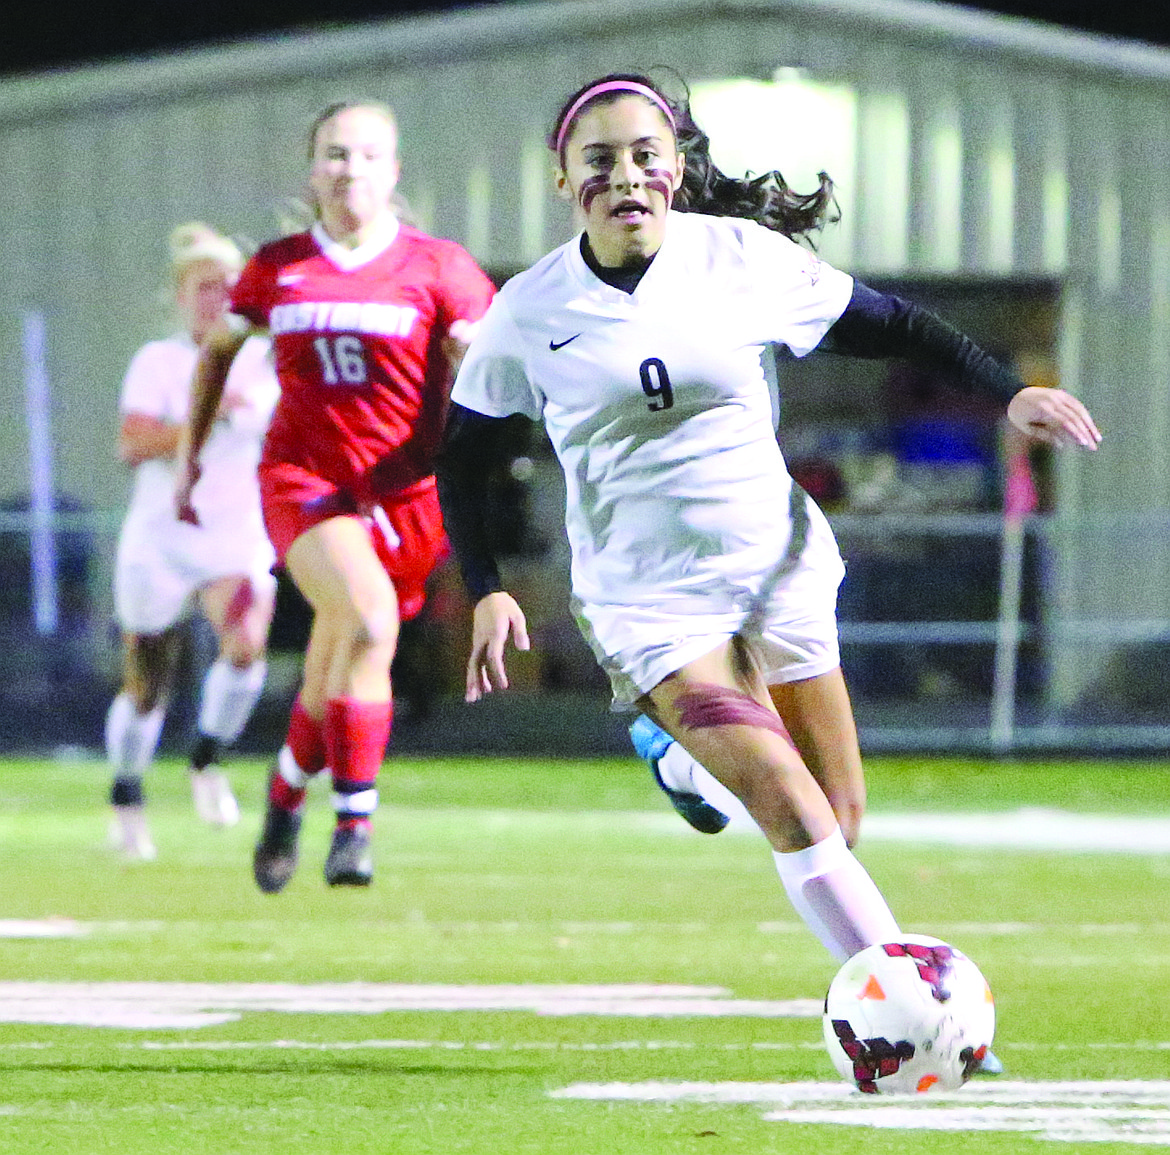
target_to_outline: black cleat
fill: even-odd
[[[330,851],[324,866],[325,879],[329,886],[369,886],[373,877],[373,862],[370,827],[364,823],[355,825],[337,826],[334,831]]]
[[[301,814],[282,809],[269,800],[267,805],[262,833],[254,851],[253,870],[255,881],[264,893],[277,893],[282,890],[294,874],[298,860],[298,838],[301,825]]]

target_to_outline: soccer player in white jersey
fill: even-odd
[[[543,421],[565,473],[573,594],[579,625],[611,679],[616,704],[646,713],[742,801],[771,844],[783,888],[805,922],[837,960],[900,934],[894,915],[850,848],[864,804],[864,785],[851,712],[840,671],[834,601],[844,569],[826,519],[789,477],[774,434],[761,351],[774,342],[801,356],[827,341],[844,352],[867,356],[903,356],[953,371],[961,383],[1003,397],[1014,424],[1048,440],[1094,447],[1100,437],[1083,405],[1063,391],[1026,388],[955,329],[923,310],[865,287],[789,239],[819,227],[832,201],[827,177],[812,196],[795,196],[776,172],[750,181],[733,181],[716,170],[684,100],[671,100],[646,77],[613,73],[581,88],[563,106],[550,137],[559,192],[574,204],[583,233],[504,285],[463,361],[452,395],[454,406],[439,475],[445,520],[475,605],[466,692],[469,702],[507,685],[504,645],[529,646],[524,615],[501,583],[485,530],[480,479],[495,422],[516,413]]]
[[[218,764],[222,749],[238,738],[261,693],[266,672],[265,647],[274,604],[273,552],[263,529],[256,476],[261,442],[279,392],[266,341],[254,340],[236,364],[202,463],[198,527],[178,521],[174,509],[176,448],[187,416],[199,341],[224,312],[231,287],[244,264],[236,243],[205,225],[194,223],[176,227],[170,239],[173,300],[183,328],[170,338],[148,342],[133,357],[122,388],[119,457],[134,469],[133,493],[119,539],[114,584],[116,614],[124,636],[124,682],[106,717],[106,748],[112,771],[113,836],[124,855],[152,859],[156,854],[144,813],[143,777],[159,742],[174,665],[178,625],[196,598],[219,638],[219,654],[202,681],[197,741],[191,755],[191,780],[197,814],[212,825],[234,825],[240,814],[228,780]]]

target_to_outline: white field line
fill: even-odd
[[[638,1018],[700,1017],[819,1018],[822,1007],[817,999],[760,1000],[736,999],[724,988],[637,984],[599,986],[535,984],[472,985],[348,983],[333,984],[62,982],[0,982],[0,1022],[116,1027],[130,1029],[178,1029],[209,1026],[237,1021],[246,1013],[265,1012],[292,1014],[380,1014],[398,1012],[517,1012],[548,1016],[592,1016]],[[1045,1050],[1126,1049],[1170,1050],[1170,1041],[1146,1041],[1134,1044],[1104,1040],[1073,1044],[1044,1044]],[[761,1050],[782,1045],[762,1043]],[[1008,1043],[1023,1049],[1029,1044]]]
[[[620,936],[650,933],[695,936],[715,933],[722,924],[695,920],[676,923],[657,921],[529,921],[507,920],[486,921],[427,920],[409,916],[396,920],[384,920],[384,925],[404,934],[483,935],[555,934],[566,936]],[[909,927],[910,931],[935,934],[948,940],[972,936],[1014,937],[1053,933],[1090,939],[1170,934],[1170,921],[1104,923],[947,921]],[[154,933],[168,928],[168,924],[155,920],[70,923],[67,933],[55,929],[59,920],[46,920],[43,931],[35,920],[0,920],[0,937],[83,937],[90,934],[120,936]],[[763,935],[808,935],[807,927],[795,918],[788,920],[768,919],[755,924],[756,932]],[[266,921],[246,922],[234,924],[266,933],[272,925]],[[1083,965],[1095,965],[1100,959],[1087,955]],[[1069,965],[1070,955],[1061,955],[1062,964]]]
[[[1056,809],[1032,807],[1011,811],[959,813],[910,813],[870,811],[862,821],[862,835],[865,842],[888,842],[988,849],[1039,850],[1076,853],[1099,852],[1170,856],[1170,816],[1131,816],[1075,813]],[[758,829],[733,798],[725,806],[733,813],[728,832],[758,834]]]
[[[724,988],[644,984],[583,985],[557,984],[448,985],[373,983],[317,984],[98,982],[94,983],[0,982],[0,1022],[118,1027],[130,1029],[180,1029],[215,1025],[239,1020],[244,1012],[351,1014],[430,1011],[514,1011],[547,1016],[700,1017],[815,1018],[822,1012],[819,999],[767,1000],[734,999]]]
[[[181,1040],[150,1039],[116,1044],[119,1049],[149,1051],[199,1051],[298,1050],[323,1052],[365,1050],[422,1050],[520,1052],[718,1052],[722,1053],[824,1051],[820,1040],[786,1041],[711,1042],[671,1039],[658,1040],[634,1039],[577,1042],[560,1040],[379,1039],[351,1040],[299,1040],[295,1039],[233,1040],[192,1038]],[[1123,1051],[1134,1053],[1170,1051],[1170,1040],[1159,1041],[1068,1043],[1031,1043],[1015,1041],[996,1043],[998,1052],[1032,1051],[1081,1053],[1086,1050]],[[50,1050],[62,1045],[51,1041],[0,1042],[0,1051],[27,1050]]]
[[[971,848],[1170,855],[1170,814],[1139,815],[1089,814],[1044,807],[1027,807],[1014,810],[970,812],[906,812],[871,810],[862,823],[862,840],[931,845],[963,846]],[[664,801],[662,811],[583,812],[469,811],[465,821],[487,829],[556,830],[627,829],[639,832],[691,837],[694,832]],[[714,781],[702,791],[711,803],[732,816],[725,834],[749,834],[760,838],[759,830],[738,801]]]
[[[0,919],[0,938],[59,938],[82,937],[90,932],[91,926],[68,919],[56,918],[38,920],[20,919]]]
[[[363,1050],[421,1050],[507,1052],[659,1052],[712,1050],[722,1052],[824,1051],[821,1041],[784,1042],[702,1043],[689,1040],[653,1040],[631,1039],[579,1042],[559,1040],[494,1040],[384,1039],[328,1041],[276,1040],[206,1040],[192,1039],[175,1041],[148,1040],[118,1044],[119,1048],[148,1051],[197,1051],[300,1050],[325,1052]]]
[[[688,1040],[615,1040],[604,1042],[575,1042],[538,1040],[508,1042],[448,1040],[374,1040],[327,1042],[287,1040],[252,1041],[242,1040],[186,1040],[179,1042],[148,1041],[118,1044],[123,1047],[156,1050],[306,1049],[311,1050],[390,1049],[413,1049],[586,1052],[597,1051],[692,1051],[749,1052],[824,1051],[822,1041],[697,1042]],[[1065,1051],[1081,1052],[1086,1049],[1140,1052],[1170,1051],[1170,1040],[1157,1042],[1106,1042],[1083,1044],[1048,1044],[1011,1042],[996,1044],[996,1051],[1041,1050],[1046,1053]]]
[[[550,1097],[604,1101],[760,1103],[778,1107],[793,1107],[811,1103],[881,1104],[887,1103],[935,1105],[946,1102],[1016,1105],[1079,1103],[1099,1105],[1122,1102],[1170,1108],[1170,1080],[1029,1081],[997,1079],[993,1081],[973,1080],[954,1093],[934,1090],[922,1096],[866,1096],[844,1081],[785,1083],[747,1082],[648,1081],[636,1083],[579,1083],[550,1093]]]
[[[1170,1081],[1089,1081],[1029,1082],[996,1080],[992,1083],[975,1081],[954,1093],[930,1093],[920,1096],[865,1096],[843,1082],[781,1084],[644,1082],[640,1083],[578,1084],[550,1093],[553,1098],[638,1102],[756,1103],[770,1108],[762,1117],[775,1123],[835,1125],[886,1130],[1016,1132],[1055,1142],[1113,1142],[1170,1147]]]
[[[911,813],[870,811],[863,820],[862,834],[865,841],[886,841],[919,844],[1033,850],[1170,854],[1170,814],[1146,815],[1086,814],[1045,807],[1025,807],[1013,811],[957,813]],[[738,799],[701,767],[695,771],[695,782],[702,795],[713,805],[731,817],[728,832],[759,833],[756,826]]]
[[[988,848],[1170,855],[1170,817],[1145,817],[1081,814],[1042,808],[1026,808],[1011,812],[961,814],[870,814],[863,820],[863,836],[868,840]]]

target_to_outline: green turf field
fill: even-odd
[[[179,766],[162,765],[148,782],[158,861],[126,865],[105,848],[105,767],[95,762],[10,761],[0,764],[0,1034],[0,1153],[143,1153],[593,1155],[894,1152],[1133,1152],[1136,1146],[1170,1147],[1170,843],[1149,853],[1150,830],[1170,830],[1170,766],[873,760],[869,778],[874,828],[891,815],[963,814],[971,831],[1045,823],[1063,830],[1057,810],[1102,817],[1092,828],[1119,832],[1121,850],[1075,848],[1046,850],[869,838],[859,851],[905,928],[951,940],[980,964],[997,995],[1003,1080],[982,1080],[934,1106],[846,1096],[822,1050],[816,1009],[835,967],[787,906],[762,839],[746,833],[698,836],[676,819],[634,758],[606,761],[394,761],[385,768],[377,836],[378,876],[370,891],[328,891],[319,874],[330,830],[324,789],[311,796],[301,871],[282,896],[260,895],[249,874],[264,769],[257,762],[232,767],[245,819],[229,832],[199,825]]]

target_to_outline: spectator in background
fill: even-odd
[[[181,455],[184,478],[177,497],[181,516],[189,517],[192,492],[198,500],[199,461],[231,367],[250,333],[270,332],[282,393],[264,448],[260,477],[265,522],[278,556],[314,612],[301,689],[270,782],[264,825],[252,859],[255,881],[265,893],[281,891],[294,873],[307,780],[327,766],[331,769],[336,823],[323,874],[330,885],[363,886],[372,881],[371,818],[377,799],[376,780],[392,724],[390,670],[401,624],[423,608],[426,579],[446,549],[433,472],[433,457],[442,435],[454,365],[495,290],[486,276],[459,245],[427,236],[399,219],[397,128],[391,109],[372,101],[331,105],[313,122],[309,134],[310,184],[315,221],[309,229],[262,247],[246,266],[232,296],[232,317],[207,334],[199,362],[189,443]]]
[[[143,776],[157,748],[174,673],[179,625],[195,598],[217,634],[220,652],[203,679],[196,742],[191,754],[190,774],[197,814],[210,824],[233,825],[240,814],[227,777],[218,767],[221,751],[239,736],[261,693],[266,673],[265,646],[274,603],[273,552],[264,532],[255,475],[262,439],[279,392],[265,341],[251,340],[236,363],[216,411],[204,461],[205,481],[198,498],[199,526],[184,524],[175,517],[175,455],[189,407],[191,383],[200,343],[221,319],[244,260],[236,243],[203,224],[192,223],[177,227],[170,236],[172,297],[183,328],[172,337],[147,343],[132,359],[122,389],[118,456],[134,469],[133,495],[119,538],[114,582],[116,614],[124,636],[124,681],[106,716],[106,749],[114,777],[111,789],[116,844],[127,857],[149,859],[156,855],[144,811]]]

